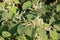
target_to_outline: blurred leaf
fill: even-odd
[[[45,14],[46,13],[46,9],[43,5],[41,9],[40,7],[40,13]]]
[[[35,36],[37,39],[34,40],[49,40],[47,38],[46,31],[43,29],[37,28]]]
[[[50,30],[50,36],[53,40],[57,40],[57,32],[54,30]]]
[[[49,21],[50,26],[55,20],[54,21],[54,17],[51,17],[51,18]]]
[[[18,25],[17,31],[19,35],[21,35],[25,33],[25,26],[20,25],[19,27]]]
[[[33,26],[28,26],[25,30],[25,34],[31,37],[33,33]]]
[[[30,36],[32,36],[33,31],[33,27],[31,26],[25,27],[27,26],[18,26],[17,31],[20,35],[23,34]]]
[[[2,31],[7,31],[8,29],[8,27],[7,26],[3,26],[1,27],[0,28],[0,35],[2,35]]]
[[[27,19],[31,21],[33,16],[34,15],[28,14],[27,17]]]
[[[44,23],[42,27],[40,27],[44,29],[49,27],[50,25],[46,23]]]
[[[2,0],[0,0],[0,36],[0,40],[5,40],[3,39],[8,40],[60,40],[60,1],[58,0],[3,0],[3,3],[2,1],[1,3]]]
[[[58,33],[58,40],[60,40],[60,33]]]
[[[26,16],[28,21],[34,20],[37,16],[38,14],[34,12],[30,11]]]
[[[58,25],[54,25],[54,28],[58,31],[60,31],[60,26]]]
[[[11,18],[13,15],[14,14],[16,13],[17,8],[12,6],[11,6],[7,9],[9,10],[8,17],[9,18]]]
[[[56,10],[58,12],[60,12],[60,5],[57,5]]]
[[[9,37],[12,35],[7,31],[3,31],[2,34],[2,35],[4,38]]]
[[[17,31],[17,29],[18,23],[17,25],[13,24],[15,25],[9,26],[9,32],[14,35]]]
[[[25,10],[31,8],[31,4],[32,6],[31,1],[29,1],[25,2],[22,6],[22,9]]]

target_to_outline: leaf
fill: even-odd
[[[46,9],[44,8],[40,8],[40,13],[45,14],[46,13]]]
[[[4,38],[9,37],[12,35],[7,31],[3,31],[2,34],[2,35]]]
[[[27,26],[29,27],[23,26],[18,26],[17,31],[19,34],[19,35],[23,34],[22,35],[24,34],[30,36],[32,36],[33,28],[32,26]]]
[[[28,26],[25,30],[25,34],[31,37],[33,33],[33,26]]]
[[[53,40],[57,40],[57,32],[54,30],[50,30],[50,36]]]
[[[25,26],[19,25],[17,29],[18,34],[21,35],[25,33]]]
[[[54,28],[58,31],[60,31],[60,26],[58,25],[54,25]]]
[[[29,14],[26,15],[28,21],[34,20],[37,16],[38,14],[34,12],[30,11]]]
[[[45,22],[41,28],[46,29],[44,28],[49,28],[50,26],[50,25],[46,23]]]
[[[27,16],[27,20],[30,21],[33,19],[33,15],[31,14],[27,14],[29,15],[25,15]]]
[[[60,39],[60,33],[58,33],[58,40]]]
[[[2,7],[2,3],[0,3],[0,7]]]
[[[37,28],[35,36],[37,39],[35,40],[49,40],[47,38],[46,31],[43,29]]]
[[[54,21],[54,17],[51,17],[51,18],[49,21],[50,26],[55,20]]]
[[[56,10],[58,12],[60,12],[60,5],[57,5]]]
[[[12,18],[10,17],[14,16],[12,15],[16,13],[16,9],[18,8],[11,6],[7,9],[9,10],[8,17],[8,18]]]
[[[18,24],[13,24],[15,25],[9,26],[9,32],[14,35],[17,31],[17,28]]]
[[[2,31],[7,31],[8,29],[8,27],[7,26],[3,26],[1,27],[0,28],[0,36],[2,33]]]
[[[45,14],[46,14],[47,10],[46,8],[48,7],[46,5],[42,5],[41,9],[40,7],[39,9],[40,13]]]
[[[32,4],[31,5],[31,1],[29,1],[25,2],[22,6],[22,9],[25,10],[30,8]]]

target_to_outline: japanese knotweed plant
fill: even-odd
[[[0,40],[60,40],[60,1],[58,0],[0,0]]]

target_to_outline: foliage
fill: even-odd
[[[0,40],[60,40],[60,1],[58,0],[0,0]]]

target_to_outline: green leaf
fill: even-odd
[[[51,18],[49,21],[50,26],[55,20],[54,21],[54,17],[51,17]]]
[[[60,5],[57,5],[56,10],[58,12],[60,12]]]
[[[8,8],[9,12],[14,13],[16,13],[17,7],[13,6],[11,6]]]
[[[17,29],[18,34],[21,35],[25,33],[25,26],[19,25]]]
[[[60,39],[60,33],[58,33],[58,39]]]
[[[18,26],[17,31],[19,34],[19,35],[23,34],[22,35],[24,34],[30,36],[32,36],[33,28],[32,26],[27,26],[29,27],[23,26]]]
[[[58,31],[60,31],[60,26],[58,25],[54,25],[54,28]]]
[[[8,17],[9,18],[11,18],[13,15],[14,13],[15,15],[17,7],[10,6],[8,9],[9,10]]]
[[[0,7],[2,7],[2,3],[0,3]]]
[[[49,40],[47,38],[46,31],[43,29],[37,28],[35,36],[37,39],[38,40]]]
[[[57,32],[54,30],[50,30],[50,36],[53,40],[57,40]]]
[[[40,8],[40,12],[43,14],[45,14],[46,11],[45,8]]]
[[[0,28],[0,36],[2,33],[2,31],[7,31],[8,29],[8,27],[7,26],[3,26],[1,27]]]
[[[28,14],[27,16],[27,20],[30,21],[33,19],[33,15],[32,14]]]
[[[47,10],[46,9],[45,5],[41,7],[39,11],[41,12],[39,13],[45,14]]]
[[[28,26],[25,30],[25,34],[31,37],[33,33],[33,26]]]
[[[9,37],[12,35],[7,31],[3,31],[2,34],[2,35],[4,38]]]
[[[15,25],[9,26],[9,32],[14,35],[17,31],[17,28],[18,24],[13,24]]]
[[[42,27],[40,27],[44,29],[49,27],[50,25],[46,23],[44,23]]]
[[[29,15],[26,15],[28,21],[34,20],[37,16],[38,14],[34,12],[31,11],[27,14]]]
[[[25,2],[22,6],[22,9],[25,10],[30,8],[32,4],[31,5],[31,1],[29,1]]]

